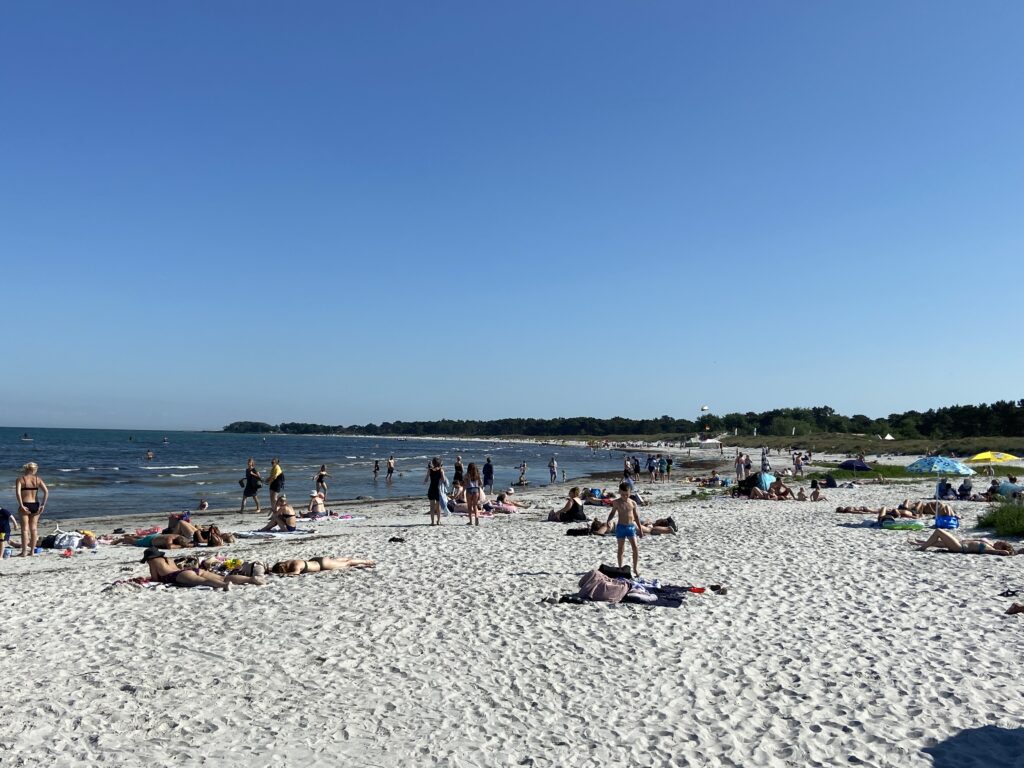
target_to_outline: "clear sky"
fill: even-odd
[[[0,5],[0,258],[6,291],[0,425],[215,428],[238,419],[352,424],[396,419],[694,415],[702,403],[718,413],[819,404],[870,415],[1019,396],[1024,364],[1016,352],[1024,228],[1023,4],[1016,2],[604,2],[54,2],[27,0]]]

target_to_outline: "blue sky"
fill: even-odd
[[[6,374],[0,378],[0,423],[15,426],[217,427],[236,419],[352,424],[397,419],[692,415],[706,402],[717,412],[819,404],[875,416],[908,409],[1018,397],[1024,362],[1010,351],[1024,233],[1024,104],[1019,97],[1024,9],[1020,3],[873,2],[275,3],[19,2],[1,7],[0,263],[7,277]]]

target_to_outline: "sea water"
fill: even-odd
[[[496,487],[506,487],[518,479],[518,465],[526,460],[530,485],[546,485],[549,478],[547,464],[553,455],[569,479],[621,468],[621,454],[578,446],[449,439],[236,434],[209,432],[171,432],[37,428],[0,428],[0,471],[8,477],[0,494],[0,506],[15,509],[14,483],[23,464],[34,460],[51,492],[45,515],[51,518],[149,513],[195,508],[200,499],[206,499],[214,509],[241,505],[241,489],[237,481],[243,477],[247,458],[252,458],[265,479],[273,457],[279,457],[286,477],[285,492],[293,505],[306,506],[320,464],[327,464],[329,501],[367,496],[380,499],[426,495],[425,468],[431,457],[440,456],[450,480],[456,455],[461,455],[465,466],[474,461],[481,466],[488,455],[493,459]],[[396,472],[392,483],[385,482],[386,460],[392,454],[396,459]],[[380,461],[381,472],[375,482],[372,472],[374,460]],[[266,486],[260,492],[262,505],[267,503]],[[27,431],[31,441],[21,439]]]

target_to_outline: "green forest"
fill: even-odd
[[[942,440],[983,436],[1024,436],[1024,400],[975,405],[955,405],[921,412],[911,411],[875,419],[859,414],[849,416],[838,414],[831,407],[785,408],[756,413],[705,414],[697,420],[679,419],[668,416],[646,419],[576,417],[549,419],[515,418],[483,420],[398,421],[345,426],[287,422],[276,425],[247,421],[234,422],[224,427],[222,431],[236,433],[314,434],[349,434],[395,436],[507,437],[551,437],[564,438],[630,436],[689,436],[696,433],[749,435],[784,436],[824,433],[882,435],[889,433],[898,439],[931,439]]]

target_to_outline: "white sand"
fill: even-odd
[[[226,549],[233,555],[265,559],[328,554],[375,557],[378,569],[276,579],[266,588],[240,587],[226,593],[172,589],[101,592],[115,578],[146,574],[138,549],[114,548],[65,560],[54,554],[0,564],[7,606],[0,618],[5,680],[0,699],[0,764],[7,766],[123,765],[606,766],[931,766],[923,749],[982,725],[1016,728],[1024,714],[1019,675],[1023,616],[1002,615],[1010,601],[995,596],[1007,586],[1024,586],[1024,559],[911,552],[906,542],[920,534],[854,527],[862,518],[833,513],[836,503],[893,504],[905,496],[923,497],[932,483],[829,491],[829,504],[677,500],[690,492],[683,483],[656,489],[647,517],[674,515],[681,533],[641,541],[641,571],[671,584],[727,584],[729,595],[692,595],[680,609],[545,604],[542,597],[574,591],[580,573],[614,559],[614,538],[566,538],[564,525],[538,522],[562,490],[532,492],[544,511],[485,521],[478,530],[451,516],[441,529],[428,528],[424,502],[374,504],[363,522],[320,524],[317,538],[301,542],[242,543]],[[985,751],[963,750],[961,765],[987,765]],[[968,523],[986,505],[962,504]]]

